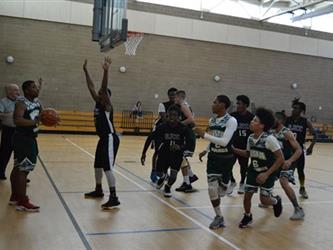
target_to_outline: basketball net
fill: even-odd
[[[128,32],[128,34],[127,41],[124,43],[125,47],[125,55],[131,56],[135,56],[136,55],[136,51],[138,47],[138,46],[142,40],[144,34],[139,32]]]

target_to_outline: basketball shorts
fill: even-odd
[[[38,151],[38,147],[37,143],[36,138],[27,136],[19,135],[14,135],[13,138],[14,161],[14,167],[18,168],[21,171],[28,172],[32,171],[35,167],[37,161]]]
[[[158,156],[156,164],[156,171],[159,172],[166,173],[168,169],[169,168],[171,168],[173,170],[179,171],[183,160],[183,156],[180,154],[163,153],[159,153]]]
[[[261,184],[261,185],[257,183],[256,179],[259,174],[263,172],[258,172],[253,169],[254,168],[249,168],[247,173],[247,177],[245,187],[245,192],[253,193],[257,193],[259,188],[260,188],[260,194],[265,196],[269,196],[272,194],[274,185],[276,178],[276,174],[273,174],[269,176],[265,183]]]
[[[217,175],[221,176],[221,180],[224,184],[228,184],[230,179],[231,175],[232,168],[236,161],[236,158],[232,155],[223,157],[219,156],[216,156],[210,153],[208,154],[207,167],[207,176],[213,176]]]
[[[115,161],[119,146],[120,140],[119,142],[119,137],[115,134],[110,134],[107,136],[100,137],[96,148],[94,167],[97,168],[103,168],[105,172],[114,168]]]

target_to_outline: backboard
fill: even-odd
[[[126,17],[127,7],[127,0],[94,0],[94,14],[93,19],[92,40],[98,42],[99,42],[102,53],[103,52],[107,51],[122,43],[126,41],[127,37],[127,28],[128,22]]]

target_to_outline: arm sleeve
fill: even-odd
[[[166,112],[165,107],[163,103],[160,103],[158,109],[158,113],[162,113],[161,112],[165,113]]]
[[[237,128],[237,123],[236,119],[232,117],[228,122],[226,128],[225,133],[224,131],[223,137],[216,137],[211,135],[207,133],[205,133],[204,138],[211,142],[215,144],[220,145],[224,147],[227,146],[231,139],[232,139],[233,135]]]
[[[275,137],[271,135],[272,136],[267,137],[266,145],[265,145],[267,149],[271,151],[271,152],[275,152],[280,149],[281,149],[281,147],[278,141]]]

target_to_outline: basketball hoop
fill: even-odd
[[[125,44],[125,55],[134,56],[136,55],[136,50],[141,41],[142,41],[144,33],[136,32],[128,32],[127,41],[123,44]]]

